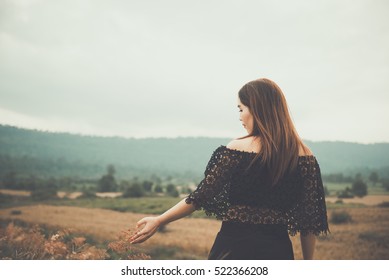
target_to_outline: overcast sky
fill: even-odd
[[[238,90],[248,81],[262,77],[273,79],[283,90],[298,131],[302,138],[315,141],[335,140],[365,143],[389,142],[389,0],[260,1],[192,0],[137,1],[29,0],[0,0],[0,123],[35,129],[96,135],[136,137],[218,136],[232,138],[244,135],[236,105]]]

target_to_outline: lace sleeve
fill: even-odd
[[[299,161],[301,192],[299,201],[296,207],[291,211],[288,225],[290,234],[294,235],[298,232],[304,235],[311,233],[318,236],[321,233],[327,233],[329,232],[324,190],[321,175],[319,164],[314,156],[308,156]]]
[[[237,160],[236,155],[230,153],[228,149],[224,149],[222,146],[214,151],[204,173],[204,178],[193,192],[185,200],[188,204],[193,203],[197,211],[198,210],[203,209],[208,216],[215,215],[217,219],[222,219],[226,214],[230,205],[229,198],[230,181],[232,168],[236,165]]]

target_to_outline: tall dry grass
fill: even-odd
[[[320,236],[317,241],[316,246],[315,258],[327,260],[380,259],[389,259],[389,208],[369,207],[351,208],[344,209],[352,218],[349,223],[336,224],[330,223],[331,234],[325,236]],[[135,225],[136,221],[145,216],[144,214],[124,213],[102,209],[90,209],[75,207],[36,205],[20,207],[0,209],[0,218],[7,219],[17,219],[32,223],[42,224],[64,228],[70,228],[77,232],[90,235],[104,243],[115,241],[116,234],[123,229]],[[141,244],[133,245],[132,250],[142,251],[158,259],[163,254],[164,258],[177,259],[206,259],[220,226],[220,222],[214,220],[185,218],[168,225],[163,232],[159,232],[150,239]],[[302,255],[299,237],[295,235],[292,239],[296,259],[301,259]],[[339,209],[329,209],[328,213],[329,219],[334,211],[339,211]],[[18,211],[19,215],[12,215]]]
[[[56,233],[46,237],[42,228],[36,225],[30,228],[19,227],[12,222],[5,227],[0,229],[0,259],[35,260],[49,259],[54,260],[85,260],[120,259],[149,259],[149,256],[142,253],[137,253],[132,249],[128,240],[131,235],[128,231],[121,233],[116,240],[109,243],[106,248],[99,248],[86,242],[86,238],[82,236],[76,236],[71,231],[66,229],[57,231]]]

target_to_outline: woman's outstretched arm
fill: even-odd
[[[158,217],[146,217],[137,222],[136,228],[139,229],[143,225],[145,226],[136,232],[130,239],[131,244],[140,243],[145,241],[153,235],[158,229],[162,225],[164,225],[188,215],[195,211],[195,208],[193,204],[189,204],[185,202],[185,199],[181,200],[181,201]]]

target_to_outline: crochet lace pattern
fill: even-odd
[[[256,224],[286,224],[290,235],[295,235],[299,232],[304,235],[311,233],[315,235],[329,232],[324,191],[319,165],[314,155],[304,156],[299,156],[297,169],[283,177],[276,185],[271,187],[267,182],[266,171],[258,159],[248,170],[251,161],[255,157],[255,153],[236,150],[221,145],[213,153],[207,165],[204,178],[193,192],[185,199],[186,203],[195,205],[196,210],[203,209],[208,216],[213,215],[218,219],[224,221],[232,221]]]

